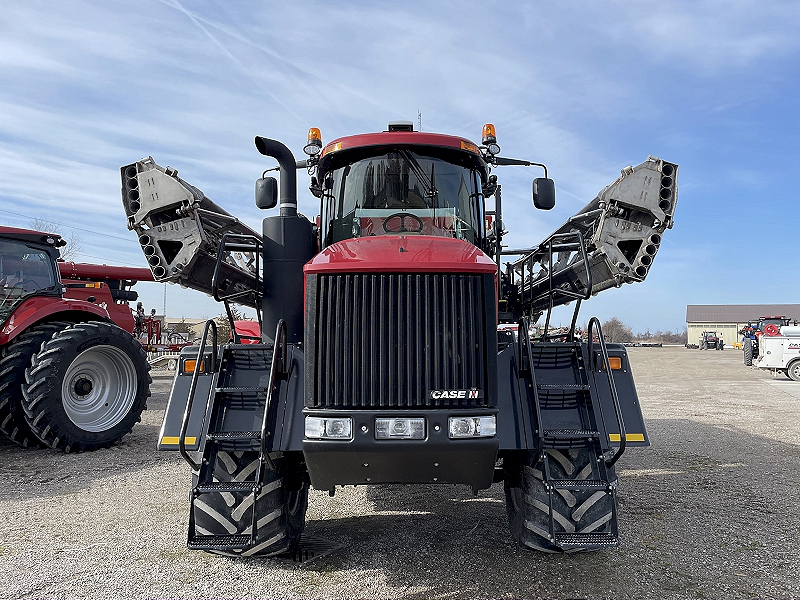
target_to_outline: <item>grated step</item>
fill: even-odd
[[[256,351],[273,351],[273,344],[235,344],[231,343],[224,346],[223,347],[224,352],[233,351],[235,352],[228,352],[235,355],[237,350],[244,350],[250,353]]]
[[[617,537],[610,533],[555,533],[555,545],[565,549],[583,547],[589,548],[612,547],[616,547],[619,542]]]
[[[256,386],[254,387],[219,387],[215,388],[215,392],[220,393],[253,393],[266,394],[266,387]]]
[[[251,535],[198,535],[188,540],[187,545],[188,549],[199,549],[203,550],[214,549],[219,550],[246,549],[251,546]]]
[[[210,493],[233,492],[245,492],[252,493],[260,485],[253,482],[213,482],[211,483],[201,483],[195,487],[195,491],[199,493]]]
[[[590,390],[590,386],[583,384],[572,384],[568,383],[566,384],[537,384],[537,388],[544,391],[555,390]]]
[[[590,430],[560,429],[555,430],[544,430],[544,439],[565,440],[569,440],[592,439],[599,438],[599,432],[595,430]]]
[[[607,490],[611,487],[608,482],[600,480],[549,480],[549,482],[554,488],[564,490],[575,490],[579,491],[596,490]]]
[[[259,439],[261,438],[261,431],[229,431],[227,432],[209,432],[206,438],[210,440],[225,441],[250,440]]]

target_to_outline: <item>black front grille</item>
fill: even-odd
[[[307,282],[306,347],[307,354],[306,373],[307,406],[317,408],[414,408],[494,406],[494,393],[490,391],[494,371],[489,369],[490,344],[494,344],[495,315],[493,277],[473,274],[400,274],[344,274],[309,276]],[[431,399],[430,390],[472,390],[481,390],[478,398]]]

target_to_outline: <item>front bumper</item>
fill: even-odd
[[[338,485],[365,485],[391,483],[445,483],[469,485],[477,490],[488,488],[492,483],[499,442],[496,436],[483,438],[449,439],[448,420],[450,416],[481,416],[495,414],[497,409],[409,411],[319,411],[303,410],[305,416],[340,417],[353,417],[353,439],[348,441],[304,439],[302,445],[305,459],[312,485],[317,489],[329,490]],[[375,440],[375,419],[379,417],[424,417],[426,421],[426,437],[422,440]]]

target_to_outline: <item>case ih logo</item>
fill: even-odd
[[[800,349],[800,344],[796,343],[791,343],[788,345],[788,349]]]
[[[464,398],[474,399],[483,398],[483,391],[472,387],[472,389],[463,390],[430,390],[428,393],[428,398],[433,400],[444,399],[466,399]]]

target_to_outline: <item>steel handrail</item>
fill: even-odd
[[[607,376],[614,409],[619,429],[620,441],[620,446],[611,459],[606,461],[606,466],[610,468],[618,461],[625,451],[627,436],[612,371],[611,371],[608,353],[605,343],[600,322],[597,317],[592,317],[589,322],[588,327],[588,351],[591,368],[594,369],[593,327],[596,323],[599,343],[601,350],[601,356]],[[602,406],[598,401],[601,419],[603,419]]]
[[[245,246],[252,248],[255,254],[255,279],[261,282],[260,267],[262,240],[255,236],[247,234],[225,233],[221,240],[217,254],[216,262],[212,277],[212,295],[216,301],[225,303],[234,339],[238,344],[238,336],[227,301],[253,294],[259,328],[262,328],[262,315],[258,300],[262,297],[263,293],[259,286],[253,290],[246,290],[235,292],[222,296],[219,291],[219,278],[221,267],[224,262],[224,253],[228,250],[243,251]],[[236,240],[240,243],[233,242],[229,244],[228,238]]]
[[[199,373],[204,360],[204,356],[209,327],[212,331],[212,350],[211,359],[208,372],[212,374],[216,373],[217,347],[217,324],[212,320],[208,320],[205,325],[193,373],[187,402],[182,421],[179,439],[179,449],[180,453],[194,471],[199,471],[200,465],[193,460],[189,455],[186,449],[186,443],[185,438],[188,427],[189,418],[194,400]],[[201,435],[206,415],[204,415],[200,429]],[[199,434],[197,440],[199,445],[200,438]],[[213,391],[209,390],[209,398]]]
[[[267,450],[267,424],[272,397],[273,390],[275,385],[278,373],[278,360],[280,360],[280,372],[285,372],[286,351],[287,343],[287,333],[286,322],[281,318],[277,324],[275,336],[275,343],[273,347],[273,355],[269,378],[268,387],[266,391],[264,413],[262,418],[261,431],[261,445],[260,450],[261,456],[269,462],[271,469],[276,470]]]
[[[542,418],[540,406],[538,400],[538,391],[536,388],[536,384],[533,366],[532,353],[532,346],[530,338],[527,319],[522,318],[518,323],[520,358],[523,353],[523,348],[522,344],[524,340],[527,357],[527,363],[526,367],[533,390],[534,405],[536,418],[536,432],[538,440],[537,452],[541,453],[543,449],[543,439]]]

